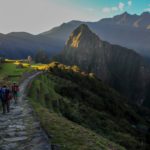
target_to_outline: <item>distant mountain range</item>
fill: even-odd
[[[103,19],[97,22],[90,22],[70,21],[72,22],[62,24],[62,25],[51,30],[41,34],[45,36],[46,37],[52,38],[53,37],[62,41],[62,43],[66,43],[65,42],[68,38],[71,32],[78,26],[83,23],[88,25],[94,33],[95,32],[102,39],[111,43],[114,44],[120,45],[128,48],[133,49],[137,52],[145,56],[146,56],[150,57],[150,13],[146,12],[141,14],[142,15],[131,15],[126,12],[122,14],[111,18],[109,18]]]
[[[64,49],[61,54],[56,59],[68,65],[75,65],[79,66],[83,70],[95,73],[98,77],[114,88],[122,94],[129,98],[129,99],[134,100],[138,103],[142,103],[145,99],[146,88],[147,84],[150,80],[148,78],[150,74],[149,72],[150,70],[146,63],[145,64],[144,58],[134,51],[117,45],[113,45],[100,39],[96,34],[91,31],[87,25],[83,24],[76,29],[72,32],[68,40]]]
[[[122,14],[111,18],[109,18],[103,19],[97,22],[89,22],[73,21],[66,23],[64,23],[58,27],[54,28],[53,29],[38,35],[34,35],[27,33],[21,32],[15,33],[11,33],[4,35],[5,34],[0,34],[0,54],[2,54],[6,56],[6,57],[15,58],[23,58],[28,56],[29,55],[33,55],[35,54],[37,49],[42,49],[48,52],[49,56],[51,56],[56,53],[60,51],[64,48],[65,43],[69,36],[72,31],[81,24],[87,24],[91,29],[94,32],[105,41],[107,41],[113,44],[115,44],[123,46],[128,48],[133,49],[137,52],[145,56],[150,58],[150,13],[146,12],[145,12],[140,15],[131,15],[126,12]]]
[[[4,35],[5,34],[0,34],[0,55],[4,56],[8,58],[12,58],[14,59],[18,58],[20,59],[25,58],[30,55],[33,56],[34,56],[36,52],[40,49],[44,50],[49,54],[47,55],[52,56],[62,49],[62,47],[58,45],[56,41],[61,45],[63,45],[64,44],[60,42],[62,41],[55,40],[52,38],[47,38],[41,35],[33,35],[28,33],[22,32],[15,32]]]

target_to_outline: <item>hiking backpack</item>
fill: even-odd
[[[18,92],[19,90],[19,86],[17,85],[13,86],[12,87],[12,91],[14,92]]]

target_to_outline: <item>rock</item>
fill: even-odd
[[[60,145],[53,144],[51,145],[52,149],[53,150],[61,150]]]
[[[10,125],[9,128],[13,128],[21,130],[24,130],[25,128],[25,126],[23,125]]]
[[[8,142],[14,142],[23,141],[27,139],[27,137],[25,136],[21,137],[8,138],[3,139]]]
[[[2,146],[2,150],[9,150],[16,149],[17,145],[16,143],[10,143],[6,145],[4,145]],[[0,148],[0,150],[1,150],[1,149]]]
[[[147,63],[146,65],[144,58],[132,50],[119,46],[115,45],[113,45],[100,39],[97,35],[90,30],[87,25],[82,24],[71,33],[69,38],[66,44],[64,49],[60,55],[57,61],[59,61],[70,66],[75,65],[79,66],[81,69],[87,72],[93,72],[97,77],[116,89],[117,90],[122,94],[132,100],[136,102],[138,102],[145,98],[146,86],[148,82],[149,84],[149,68]],[[129,85],[133,85],[132,87]]]
[[[20,131],[22,132],[18,132],[17,131],[16,136],[21,137],[22,136],[26,136],[28,134],[24,131]]]
[[[8,138],[13,137],[15,137],[16,132],[9,132],[7,133],[6,134],[7,139]]]

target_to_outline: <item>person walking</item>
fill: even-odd
[[[4,114],[5,111],[3,105],[4,107],[3,100],[2,91],[2,87],[0,87],[0,99],[2,104],[3,112]]]
[[[19,90],[19,86],[15,83],[13,83],[12,88],[13,100],[14,98],[16,105],[17,103],[18,94]]]
[[[5,85],[1,88],[0,89],[0,96],[2,104],[3,112],[3,114],[5,114],[7,110],[7,113],[11,112],[10,111],[10,89]]]

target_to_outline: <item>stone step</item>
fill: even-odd
[[[24,141],[28,139],[28,137],[24,136],[20,137],[16,137],[10,138],[4,138],[4,141],[9,142],[13,142]]]

